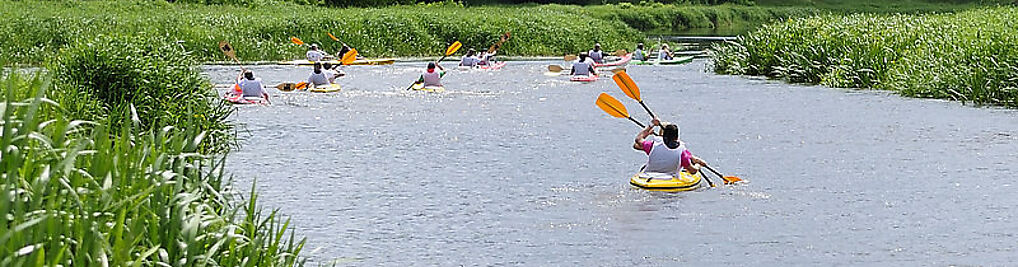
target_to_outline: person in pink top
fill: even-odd
[[[669,123],[662,123],[659,119],[654,118],[651,123],[636,136],[633,148],[645,152],[648,156],[648,161],[642,172],[651,173],[677,175],[682,169],[691,174],[698,173],[700,166],[707,164],[700,159],[695,157],[687,150],[685,145],[679,139],[679,126]],[[662,128],[662,137],[648,140],[647,138],[653,134],[653,130],[655,126]]]

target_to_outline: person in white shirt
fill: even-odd
[[[345,73],[344,73],[336,68],[339,66],[334,66],[330,63],[326,62],[327,63],[323,63],[323,71],[326,77],[330,83],[335,83],[336,78],[345,76]]]
[[[589,58],[587,53],[580,53],[578,60],[574,62],[570,74],[576,76],[582,76],[597,75],[596,72],[594,62]]]
[[[590,52],[589,50],[588,55],[590,59],[591,59],[596,63],[604,63],[604,55],[602,49],[601,51],[601,46],[598,42]]]
[[[309,77],[307,82],[310,87],[315,87],[327,85],[331,84],[329,80],[324,71],[321,63],[315,63],[313,71]]]
[[[470,49],[467,53],[462,59],[459,65],[459,66],[470,67],[474,67],[478,65],[478,64],[481,60],[476,56],[476,52],[474,49]]]
[[[269,96],[264,90],[262,80],[259,78],[255,78],[253,72],[249,71],[245,71],[237,77],[237,86],[241,89],[243,97],[262,97],[268,100]]]
[[[309,50],[306,54],[307,60],[312,62],[316,62],[321,61],[323,60],[325,56],[324,52],[319,50],[317,44],[311,44],[309,48]]]

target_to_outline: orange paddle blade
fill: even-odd
[[[306,82],[300,82],[295,85],[295,89],[302,90],[307,89],[308,85],[308,83]]]
[[[449,56],[453,54],[457,51],[459,50],[462,45],[459,41],[455,41],[452,45],[449,46],[445,54],[447,56]]]
[[[332,34],[330,33],[332,32],[328,33],[327,33],[330,38],[335,41],[339,42],[340,40]]]
[[[628,96],[638,101],[642,101],[640,97],[640,93],[639,89],[631,78],[625,71],[615,73],[612,78],[624,93]]]
[[[304,45],[305,43],[300,39],[296,37],[291,37],[290,40],[295,44],[300,45]]]
[[[732,184],[743,181],[741,178],[734,176],[724,176],[722,179],[724,180],[724,184]]]
[[[596,105],[610,115],[614,117],[621,118],[625,118],[629,117],[628,112],[623,104],[613,97],[605,93],[601,93],[596,101]]]
[[[344,54],[341,60],[341,64],[344,65],[348,65],[355,61],[356,59],[357,53],[356,49],[352,49],[345,54]]]

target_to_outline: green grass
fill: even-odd
[[[905,96],[948,99],[1018,108],[1018,8],[1002,7],[967,11],[954,14],[922,15],[828,15],[788,20],[784,22],[766,26],[745,36],[739,42],[716,46],[713,53],[715,71],[719,73],[746,75],[764,75],[799,83],[821,84],[836,87],[874,88],[897,91]]]
[[[171,127],[142,131],[138,121],[127,123],[114,133],[103,124],[67,118],[61,107],[45,97],[52,84],[48,78],[27,78],[14,74],[4,74],[0,79],[0,91],[3,119],[0,158],[0,192],[0,255],[0,266],[291,266],[304,264],[298,257],[304,240],[297,240],[291,231],[287,236],[288,221],[281,221],[275,211],[265,215],[257,206],[253,190],[248,201],[238,201],[223,173],[224,156],[203,154],[199,149],[205,132]]]

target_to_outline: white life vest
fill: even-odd
[[[633,60],[644,61],[645,59],[645,57],[643,51],[639,49],[638,49],[633,52],[632,57]]]
[[[590,50],[588,53],[588,57],[597,63],[603,63],[603,51],[596,51]]]
[[[472,56],[464,56],[460,63],[460,66],[467,66],[471,67],[476,66],[479,61],[481,60],[476,57]]]
[[[574,62],[572,67],[573,69],[573,75],[590,75],[590,71],[589,70],[592,64],[588,61],[582,61],[584,62],[576,61],[578,62]]]
[[[238,83],[238,84],[243,92],[243,97],[261,97],[265,93],[263,89],[263,85],[260,78],[256,78],[253,80],[249,80],[243,77]]]
[[[306,53],[307,60],[311,61],[312,62],[322,61],[323,57],[324,59],[324,55],[321,51],[311,50]]]
[[[685,145],[680,142],[680,145],[674,149],[668,148],[661,138],[656,138],[648,156],[648,161],[644,170],[644,172],[669,174],[677,175],[681,167],[681,158],[683,153],[687,150]]]
[[[441,83],[442,71],[437,71],[437,70],[433,72],[426,72],[422,74],[424,82],[424,86],[427,87],[441,87],[442,85]]]
[[[314,86],[326,85],[330,83],[329,80],[325,74],[325,72],[323,69],[322,73],[312,73],[308,79],[308,83]]]

